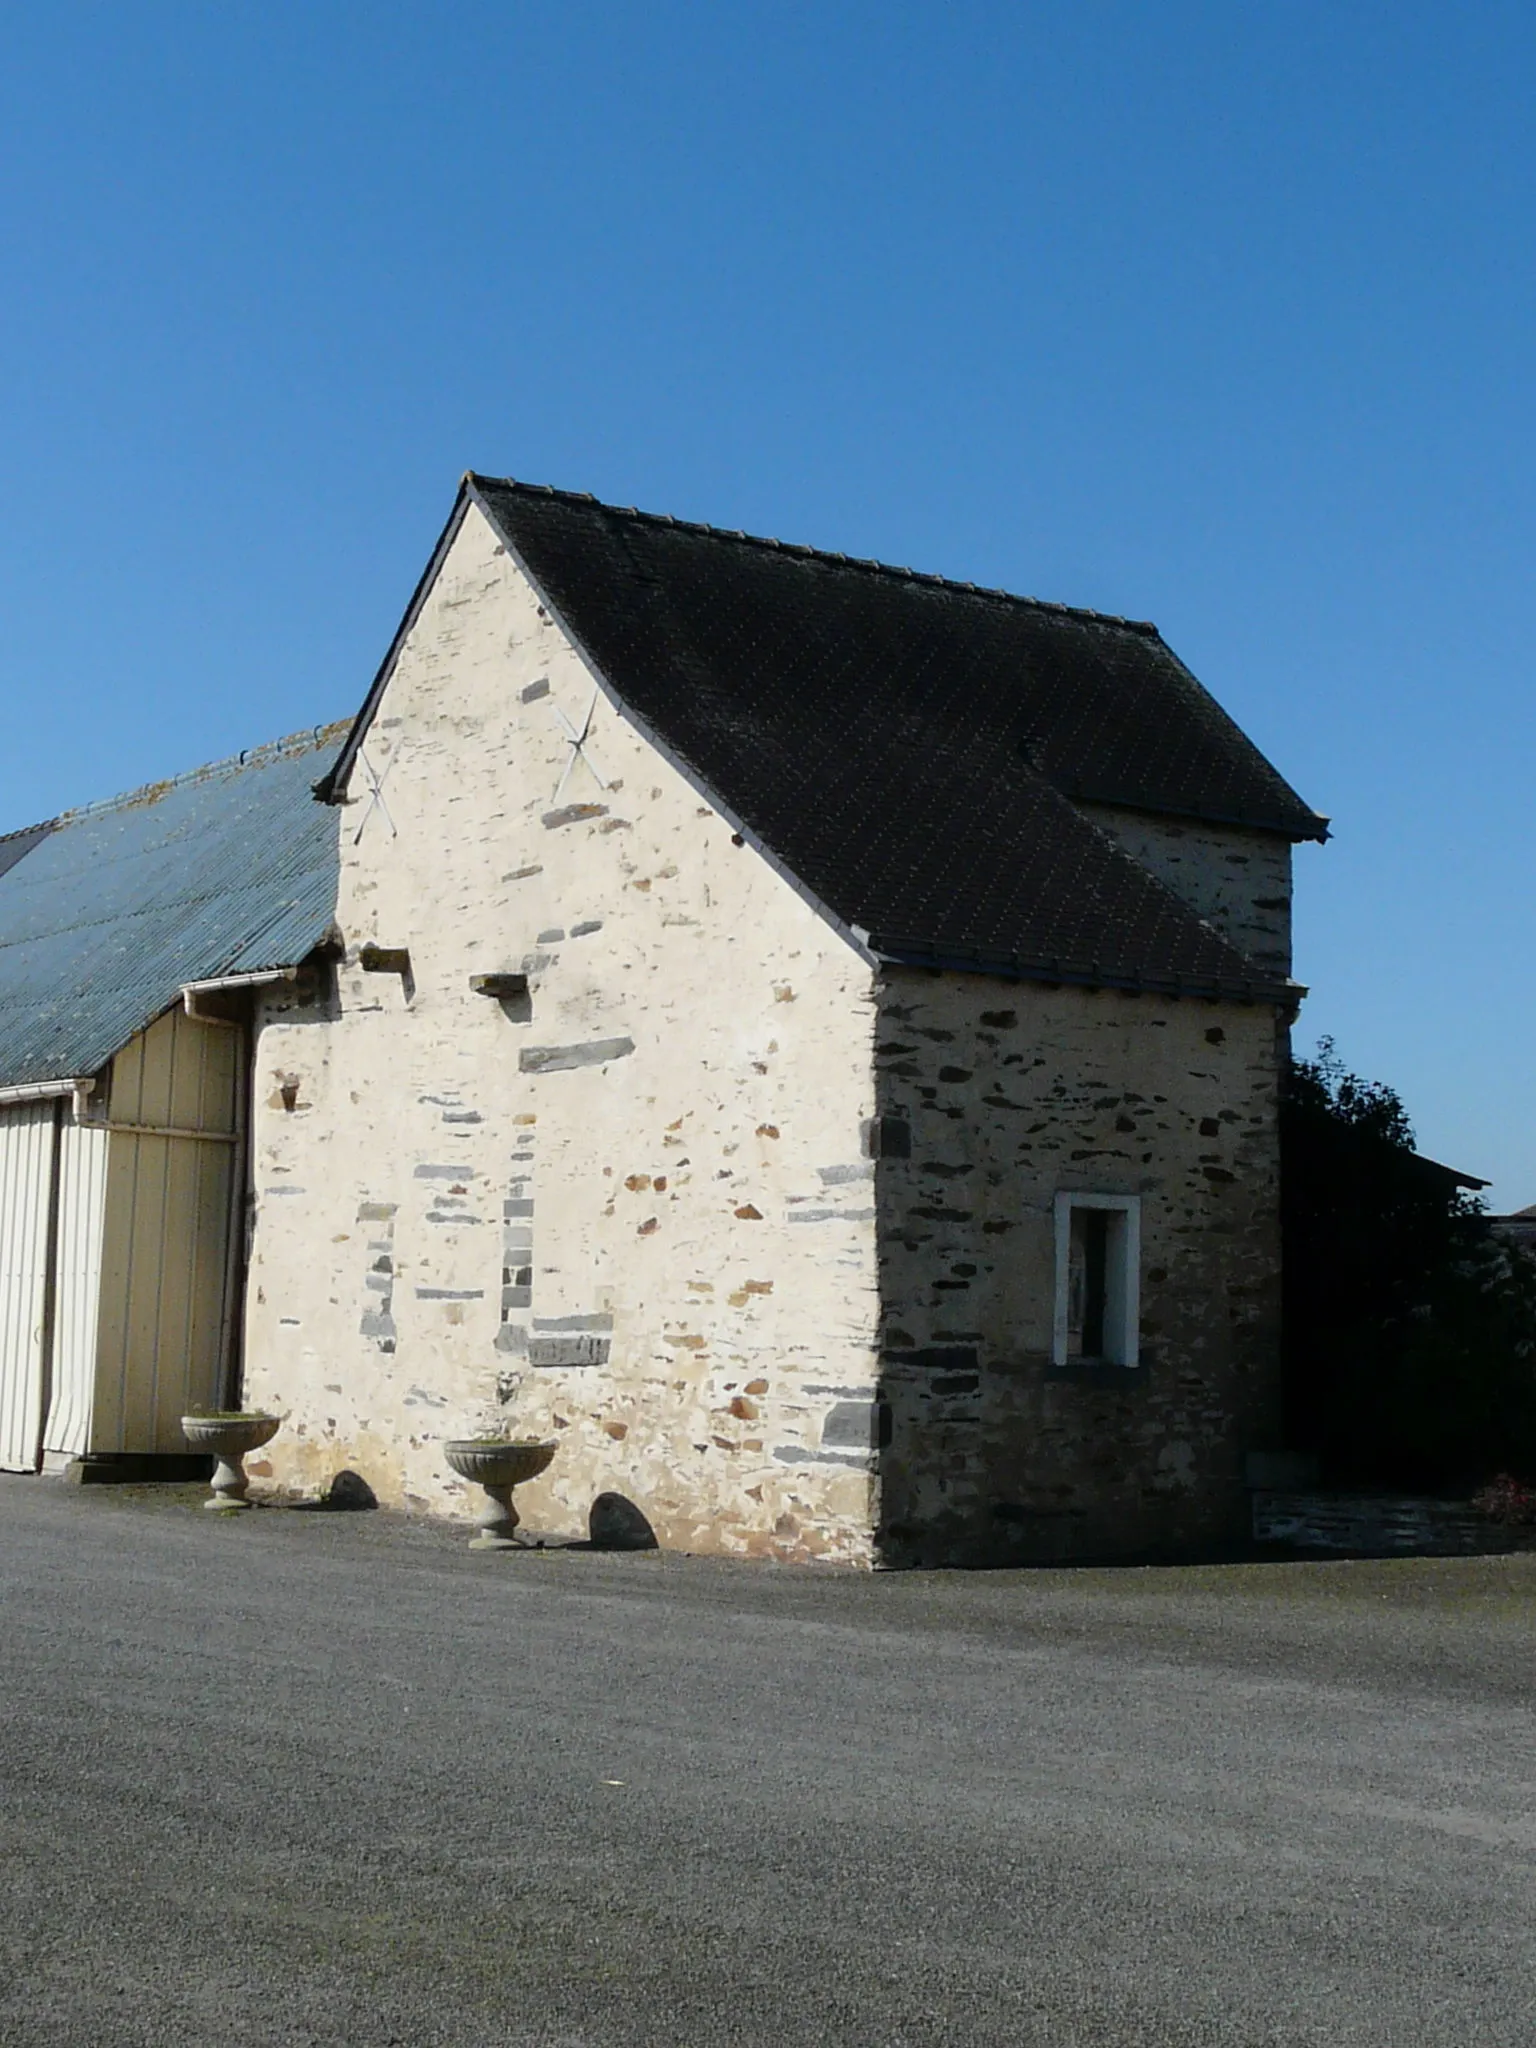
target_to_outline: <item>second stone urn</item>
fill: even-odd
[[[203,1504],[207,1509],[228,1511],[249,1508],[248,1483],[243,1467],[244,1456],[268,1442],[280,1426],[280,1418],[258,1412],[208,1415],[187,1415],[182,1418],[183,1435],[195,1451],[213,1454],[217,1462],[212,1481],[212,1498]]]
[[[477,1532],[468,1546],[477,1549],[521,1548],[515,1533],[521,1519],[511,1500],[512,1488],[542,1473],[552,1461],[557,1445],[552,1442],[471,1439],[446,1442],[443,1449],[450,1467],[460,1476],[481,1486],[489,1498],[477,1521]]]

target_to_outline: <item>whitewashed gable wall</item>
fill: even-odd
[[[861,1133],[874,1108],[872,984],[868,966],[600,695],[584,762],[575,763],[558,714],[582,728],[596,696],[590,674],[478,510],[471,507],[405,642],[345,795],[339,915],[346,950],[333,1001],[307,1008],[280,992],[258,1018],[254,1119],[254,1234],[247,1309],[247,1395],[289,1418],[256,1473],[311,1489],[342,1467],[358,1468],[387,1503],[457,1508],[463,1493],[442,1462],[442,1440],[492,1429],[559,1440],[549,1475],[518,1495],[529,1527],[580,1536],[592,1498],[610,1490],[636,1502],[668,1545],[867,1561],[874,1515],[872,1461],[849,1417],[871,1416],[878,1317],[874,1201]],[[472,975],[527,973],[532,1015],[470,990]],[[410,977],[362,968],[368,945],[409,951]]]

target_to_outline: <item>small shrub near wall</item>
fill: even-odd
[[[1491,1521],[1505,1526],[1525,1529],[1536,1528],[1536,1488],[1523,1483],[1508,1473],[1502,1473],[1472,1497],[1472,1506]]]

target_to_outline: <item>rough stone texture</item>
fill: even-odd
[[[593,680],[477,512],[471,510],[408,639],[363,751],[384,803],[359,771],[342,812],[339,921],[346,949],[332,1001],[301,1009],[282,991],[261,1007],[254,1119],[255,1219],[247,1314],[247,1394],[288,1418],[270,1454],[278,1484],[311,1492],[345,1461],[389,1504],[459,1511],[465,1490],[443,1465],[442,1440],[491,1430],[559,1440],[552,1468],[518,1494],[524,1521],[539,1533],[584,1537],[593,1499],[611,1491],[634,1502],[668,1548],[871,1561],[875,1482],[870,1451],[843,1444],[842,1386],[874,1382],[878,1315],[873,1197],[859,1133],[874,1111],[871,975],[865,964],[601,697],[577,762],[555,712],[585,727]],[[513,970],[530,976],[527,1019],[471,990],[471,977]],[[409,975],[360,971],[363,946],[409,953]]]
[[[1278,1440],[1278,1183],[1275,1022],[1273,1010],[894,970],[882,982],[877,1050],[881,1114],[911,1125],[911,1158],[882,1157],[877,1169],[884,1323],[882,1497],[883,1552],[891,1561],[1049,1558],[1199,1544],[1246,1535],[1243,1454]],[[1141,1367],[1053,1367],[1054,1196],[1060,1190],[1141,1196]]]
[[[1171,818],[1092,803],[1081,803],[1076,807],[1269,974],[1287,976],[1291,970],[1292,849],[1288,839],[1250,828]]]
[[[632,1053],[635,1049],[633,1040],[626,1036],[589,1042],[577,1045],[525,1047],[519,1053],[520,1071],[527,1073],[546,1073],[608,1063]]]
[[[668,1548],[850,1562],[1052,1557],[1194,1544],[1246,1533],[1243,1454],[1278,1441],[1276,1012],[899,969],[880,978],[610,705],[477,510],[470,510],[401,652],[343,809],[339,918],[346,954],[326,1001],[271,994],[257,1019],[254,1248],[247,1300],[247,1396],[288,1417],[270,1455],[280,1485],[310,1491],[344,1461],[388,1504],[458,1510],[464,1490],[443,1465],[442,1440],[491,1432],[558,1440],[552,1467],[518,1497],[530,1529],[580,1539],[599,1496],[623,1497]],[[1055,1194],[1062,1189],[1142,1197],[1142,1368],[1051,1368]],[[1094,811],[1094,817],[1271,971],[1288,967],[1289,845],[1262,835]],[[476,977],[526,975],[517,1005],[475,992]],[[402,962],[397,972],[364,972],[362,951]],[[575,755],[559,714],[588,739]]]

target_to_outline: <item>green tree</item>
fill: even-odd
[[[1418,1155],[1408,1114],[1394,1089],[1348,1072],[1326,1038],[1314,1058],[1291,1061],[1281,1107],[1287,1429],[1292,1446],[1318,1452],[1330,1483],[1463,1490],[1501,1469],[1536,1474],[1536,1261],[1492,1233],[1480,1202],[1458,1185],[1456,1173]]]

